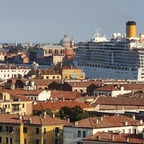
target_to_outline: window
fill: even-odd
[[[2,143],[2,137],[0,137],[0,143]]]
[[[8,144],[8,137],[6,137],[6,144]]]
[[[39,128],[36,128],[36,134],[39,134]]]
[[[43,144],[46,144],[46,139],[44,139],[43,142]]]
[[[8,126],[5,126],[5,132],[8,132]]]
[[[133,134],[136,134],[136,129],[133,129]]]
[[[46,134],[46,128],[44,128],[44,134]]]
[[[8,109],[10,109],[10,104],[8,104]]]
[[[0,132],[2,132],[2,126],[0,126]]]
[[[12,144],[12,138],[10,138],[10,144]]]
[[[83,137],[86,137],[86,131],[83,131]]]
[[[27,133],[27,127],[24,127],[23,129],[23,133]]]
[[[25,106],[25,104],[22,104],[22,108],[26,107]]]
[[[78,131],[78,137],[81,137],[81,131]]]
[[[40,140],[39,139],[35,139],[35,144],[40,144]]]
[[[55,139],[55,144],[58,144],[58,138]]]
[[[131,134],[131,129],[129,129],[129,134]]]
[[[13,127],[11,126],[9,126],[9,132],[12,133],[13,131]]]
[[[59,136],[59,131],[60,131],[59,127],[56,127],[55,130],[55,136]]]
[[[27,140],[28,139],[24,138],[24,144],[27,144]]]

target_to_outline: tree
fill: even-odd
[[[45,110],[41,110],[35,111],[34,110],[33,115],[38,115],[39,116],[44,114],[45,111],[47,115],[52,116],[53,114],[52,110],[48,109]]]
[[[76,106],[71,108],[66,106],[62,107],[59,111],[60,117],[61,119],[65,119],[69,118],[70,120],[70,122],[75,122],[75,121],[83,119],[83,118],[87,118],[89,116],[88,113],[83,110],[80,106]]]

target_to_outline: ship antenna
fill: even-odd
[[[100,32],[101,28],[95,27],[95,30],[96,34],[94,34],[98,37],[100,34]]]

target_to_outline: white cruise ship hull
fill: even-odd
[[[81,69],[85,72],[87,78],[92,79],[101,78],[105,78],[120,79],[124,79],[129,80],[127,79],[134,80],[142,80],[140,79],[139,78],[138,74],[138,70],[136,71],[132,71],[131,69],[127,70],[119,70],[108,68],[99,68],[82,66],[78,66],[77,63],[78,62],[74,62],[76,67],[80,68]],[[140,69],[139,71],[141,71]]]

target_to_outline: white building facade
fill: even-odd
[[[64,126],[64,133],[63,144],[77,144],[81,142],[82,142],[83,138],[85,138],[93,135],[98,132],[117,132],[122,133],[137,134],[142,132],[144,127],[142,119],[141,121],[140,121],[130,118],[126,119],[128,118],[124,116],[120,116],[120,120],[118,125],[118,121],[119,116],[111,116],[111,118],[109,117],[98,119],[99,118],[88,119],[83,121],[83,123],[81,119],[80,124],[78,123],[80,122],[76,122],[74,126],[70,127],[68,126]],[[116,123],[110,123],[113,121],[117,121]],[[86,122],[91,123],[91,127],[88,123]]]

